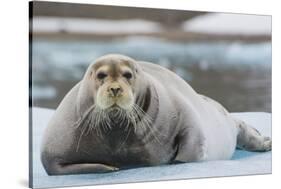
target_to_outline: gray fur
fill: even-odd
[[[138,68],[138,87],[139,91],[137,102],[141,107],[146,107],[146,115],[150,117],[150,125],[142,127],[139,121],[136,128],[130,127],[126,130],[122,124],[111,122],[110,129],[101,128],[101,134],[94,130],[89,132],[83,131],[83,127],[74,126],[81,117],[96,102],[93,98],[91,84],[87,77],[91,69],[90,65],[84,77],[65,97],[57,109],[46,130],[41,150],[41,160],[48,174],[52,175],[65,174],[99,173],[140,166],[149,166],[179,162],[187,162],[226,159],[231,159],[237,145],[243,149],[255,151],[266,151],[271,149],[271,138],[262,137],[250,127],[239,120],[234,119],[219,103],[207,97],[198,94],[182,79],[174,73],[155,64],[144,62],[135,63]],[[107,55],[113,59],[119,59],[121,55]]]

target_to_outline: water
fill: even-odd
[[[38,38],[33,41],[33,55],[32,59],[33,63],[32,69],[33,73],[33,105],[43,107],[56,108],[65,95],[82,77],[86,69],[90,63],[100,56],[110,53],[119,53],[127,55],[139,60],[150,61],[161,65],[175,72],[182,77],[198,92],[206,95],[220,102],[230,111],[258,111],[271,112],[271,42],[254,43],[232,42],[194,42],[190,43],[162,40],[157,38],[141,37],[129,37],[111,40],[54,40]]]

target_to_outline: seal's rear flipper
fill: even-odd
[[[269,151],[271,150],[272,142],[270,137],[266,137],[261,135],[257,130],[248,125],[244,122],[240,120],[235,119],[237,124],[238,129],[237,142],[237,146],[238,148],[250,151],[258,151],[262,152],[265,151]]]

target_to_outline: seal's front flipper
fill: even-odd
[[[238,129],[237,142],[237,146],[238,148],[250,151],[259,151],[261,152],[266,151],[270,151],[271,149],[272,142],[270,137],[266,137],[261,135],[257,130],[248,125],[244,122],[239,120],[236,120],[237,125]]]
[[[48,172],[49,175],[60,175],[75,174],[79,174],[98,173],[102,173],[115,171],[119,170],[118,168],[111,166],[103,164],[82,163],[80,164],[68,164],[64,165],[62,164],[58,164],[55,166],[50,170]]]

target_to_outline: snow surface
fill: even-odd
[[[211,13],[196,17],[183,23],[183,29],[186,31],[205,33],[216,34],[220,34],[255,35],[271,35],[271,16],[255,15],[242,14],[220,13]]]
[[[272,168],[271,161],[272,153],[268,152],[262,153],[237,150],[231,160],[202,162],[198,163],[185,163],[181,164],[139,168],[119,171],[111,173],[58,176],[48,176],[44,169],[40,160],[40,144],[42,139],[42,135],[47,124],[54,112],[54,110],[39,108],[32,108],[32,115],[33,119],[32,122],[33,134],[32,132],[33,148],[33,187],[36,188],[50,187],[69,186],[87,185],[106,184],[131,182],[154,181],[161,180],[182,179],[197,178],[210,177],[231,176],[261,174],[268,174],[272,172]],[[261,113],[231,113],[236,117],[241,119],[259,130],[264,135],[271,136],[271,113]]]

